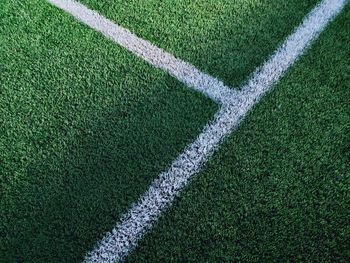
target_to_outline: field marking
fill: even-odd
[[[229,100],[220,98],[222,90],[216,94],[212,87],[196,88],[211,97],[210,93],[219,95],[213,97],[222,103],[223,105],[212,121],[205,126],[203,131],[194,142],[189,145],[185,149],[170,166],[168,170],[160,174],[148,189],[121,219],[112,231],[107,234],[85,258],[84,262],[113,262],[122,260],[136,247],[138,242],[157,220],[164,209],[168,207],[188,182],[193,175],[197,173],[208,159],[218,147],[221,141],[233,131],[247,113],[284,73],[297,59],[326,26],[344,7],[348,0],[323,0],[308,14],[301,24],[285,41],[275,52],[273,56],[254,72],[251,77],[242,88],[240,92],[230,93]],[[94,28],[106,25],[116,26],[115,24],[75,2],[64,0],[48,0],[48,1],[74,15],[81,21]],[[102,33],[109,37],[118,39],[116,28],[110,32],[104,26]],[[177,77],[178,71],[169,71],[162,60],[160,67]],[[182,71],[179,79],[186,82],[182,77],[187,75]],[[122,32],[123,36],[134,36],[128,30],[126,35]],[[152,58],[147,57],[147,61],[154,64]],[[176,62],[188,64],[175,58]],[[131,43],[126,39],[122,39],[126,44]],[[147,45],[155,46],[146,41]],[[81,8],[85,13],[80,14]],[[125,30],[117,26],[119,30]],[[189,70],[193,70],[192,65]]]
[[[225,86],[223,82],[199,70],[192,65],[177,58],[173,55],[154,45],[148,41],[138,37],[127,29],[120,26],[96,12],[73,0],[49,0],[47,1],[59,8],[64,10],[73,16],[78,20],[101,33],[108,38],[142,58],[154,66],[162,69],[175,77],[189,87],[201,92],[218,103],[223,104],[235,95],[236,91]]]

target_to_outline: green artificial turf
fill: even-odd
[[[155,177],[199,134],[203,127],[218,109],[217,105],[198,93],[190,90],[162,71],[154,68],[96,32],[80,24],[73,18],[44,1],[38,0],[27,1],[8,0],[0,2],[0,183],[0,262],[74,262],[80,260],[106,232],[110,230],[130,205],[144,192]]]
[[[184,191],[176,203],[166,212],[153,230],[140,243],[138,248],[130,256],[126,262],[350,262],[350,78],[350,5],[345,10],[321,36],[313,46],[276,86],[252,111],[237,130],[229,138],[209,162],[204,170],[198,174]]]
[[[0,0],[0,262],[77,262],[117,222],[121,215],[198,133],[219,107],[201,95],[188,89],[165,73],[156,69],[44,1]],[[350,261],[350,231],[348,222],[350,217],[350,53],[350,6],[281,82],[249,115],[236,132],[232,134],[205,168],[186,189],[176,203],[162,218],[155,229],[141,241],[139,248],[127,259],[131,262],[145,262],[300,261]],[[238,86],[276,47],[318,1],[279,0],[215,1],[104,1],[82,0],[88,5],[159,46],[232,85]]]
[[[228,85],[237,87],[265,60],[302,20],[307,13],[320,1],[316,0],[238,0],[135,0],[79,0],[84,4],[97,11],[134,32],[139,36],[149,40],[156,45],[193,64],[198,68],[222,80]]]

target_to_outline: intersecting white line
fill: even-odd
[[[226,87],[221,82],[198,70],[189,64],[178,59],[144,40],[137,37],[130,32],[82,5],[70,0],[47,0],[51,3],[63,9],[74,16],[82,22],[99,31],[119,44],[140,56],[152,64],[169,72],[178,79],[223,104],[221,108],[212,121],[207,124],[202,132],[193,143],[189,144],[183,152],[173,161],[168,170],[160,174],[148,189],[120,220],[112,231],[107,234],[85,258],[85,262],[113,262],[122,260],[136,247],[138,242],[157,220],[164,209],[168,207],[188,182],[202,167],[223,140],[227,136],[236,128],[247,113],[284,73],[297,59],[333,18],[337,14],[338,14],[349,0],[323,0],[308,14],[301,24],[274,53],[271,58],[255,71],[239,92],[233,92]]]

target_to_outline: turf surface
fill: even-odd
[[[311,262],[350,262],[350,256],[350,94],[350,5],[345,10],[283,79],[253,110],[235,133],[233,133],[206,167],[186,188],[177,202],[164,215],[153,231],[142,240],[135,252],[130,255],[127,262],[288,262],[292,261]]]
[[[117,220],[157,176],[200,131],[218,107],[196,92],[192,92],[163,72],[155,69],[97,33],[83,26],[68,15],[40,0],[26,1],[6,0],[0,2],[0,211],[0,262],[77,262]],[[236,261],[283,261],[288,260],[349,261],[350,231],[347,221],[350,215],[350,145],[349,70],[350,11],[348,6],[345,12],[279,85],[253,111],[236,133],[232,135],[208,166],[189,186],[175,206],[168,211],[155,229],[128,260],[132,262]],[[88,4],[145,38],[231,84],[239,85],[255,67],[268,56],[317,1],[115,1],[111,2],[83,0]]]
[[[123,212],[143,193],[154,178],[181,152],[184,147],[198,135],[204,125],[218,108],[215,104],[197,92],[193,92],[160,70],[155,69],[140,59],[106,39],[98,33],[85,27],[63,12],[40,0],[26,1],[0,1],[0,65],[1,69],[0,90],[0,262],[76,262],[100,239],[104,233],[112,228]]]
[[[222,80],[230,86],[239,86],[255,68],[261,64],[291,32],[301,22],[304,17],[316,4],[319,0],[273,0],[241,0],[237,1],[227,0],[149,0],[145,1],[141,0],[81,0],[79,1],[134,32],[139,36],[148,40],[169,52],[193,64],[198,68]]]

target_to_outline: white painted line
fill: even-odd
[[[240,92],[233,92],[220,81],[206,74],[201,72],[191,65],[176,58],[172,55],[156,47],[149,42],[139,38],[126,29],[119,26],[95,12],[74,1],[68,0],[47,0],[51,3],[68,12],[82,22],[88,25],[144,59],[153,65],[163,69],[191,87],[202,92],[208,96],[224,105],[195,141],[189,145],[172,164],[168,170],[160,175],[149,188],[147,192],[140,198],[122,218],[115,228],[103,238],[92,252],[85,258],[85,262],[111,262],[122,260],[131,250],[135,248],[139,239],[150,229],[161,213],[175,198],[193,175],[198,172],[206,161],[219,145],[223,138],[231,133],[245,115],[264,93],[268,91],[271,87],[296,60],[325,27],[328,23],[343,7],[348,0],[324,0],[305,18],[303,22],[264,65],[256,70],[250,79],[242,88]]]
[[[95,30],[100,32],[107,37],[153,65],[164,70],[188,86],[203,93],[210,98],[219,103],[222,104],[229,100],[236,92],[228,87],[221,81],[207,74],[200,71],[190,64],[181,60],[150,43],[150,42],[140,38],[126,29],[116,24],[110,20],[102,16],[95,11],[89,9],[85,6],[73,0],[47,0],[52,4],[64,10],[69,13],[77,19]]]
[[[289,36],[284,42],[275,52],[268,61],[264,63],[262,67],[257,68],[255,72],[241,90],[239,95],[242,97],[258,98],[262,94],[275,82],[282,76],[284,72],[288,69],[319,34],[327,25],[334,16],[339,13],[348,1],[349,0],[323,0],[313,9],[303,21],[299,27],[295,29],[294,33]]]
[[[197,139],[186,148],[171,165],[167,171],[160,174],[147,191],[129,210],[111,232],[107,234],[85,258],[85,262],[113,262],[122,260],[136,247],[138,242],[157,220],[164,209],[169,206],[194,174],[198,172],[211,155],[217,148],[224,137],[231,133],[239,124],[242,119],[263,94],[268,91],[271,87],[294,62],[318,35],[335,15],[341,11],[348,0],[324,0],[315,7],[294,32],[262,67],[258,68],[247,83],[242,87],[242,91],[231,98],[230,102],[224,105],[211,122],[207,125]]]

